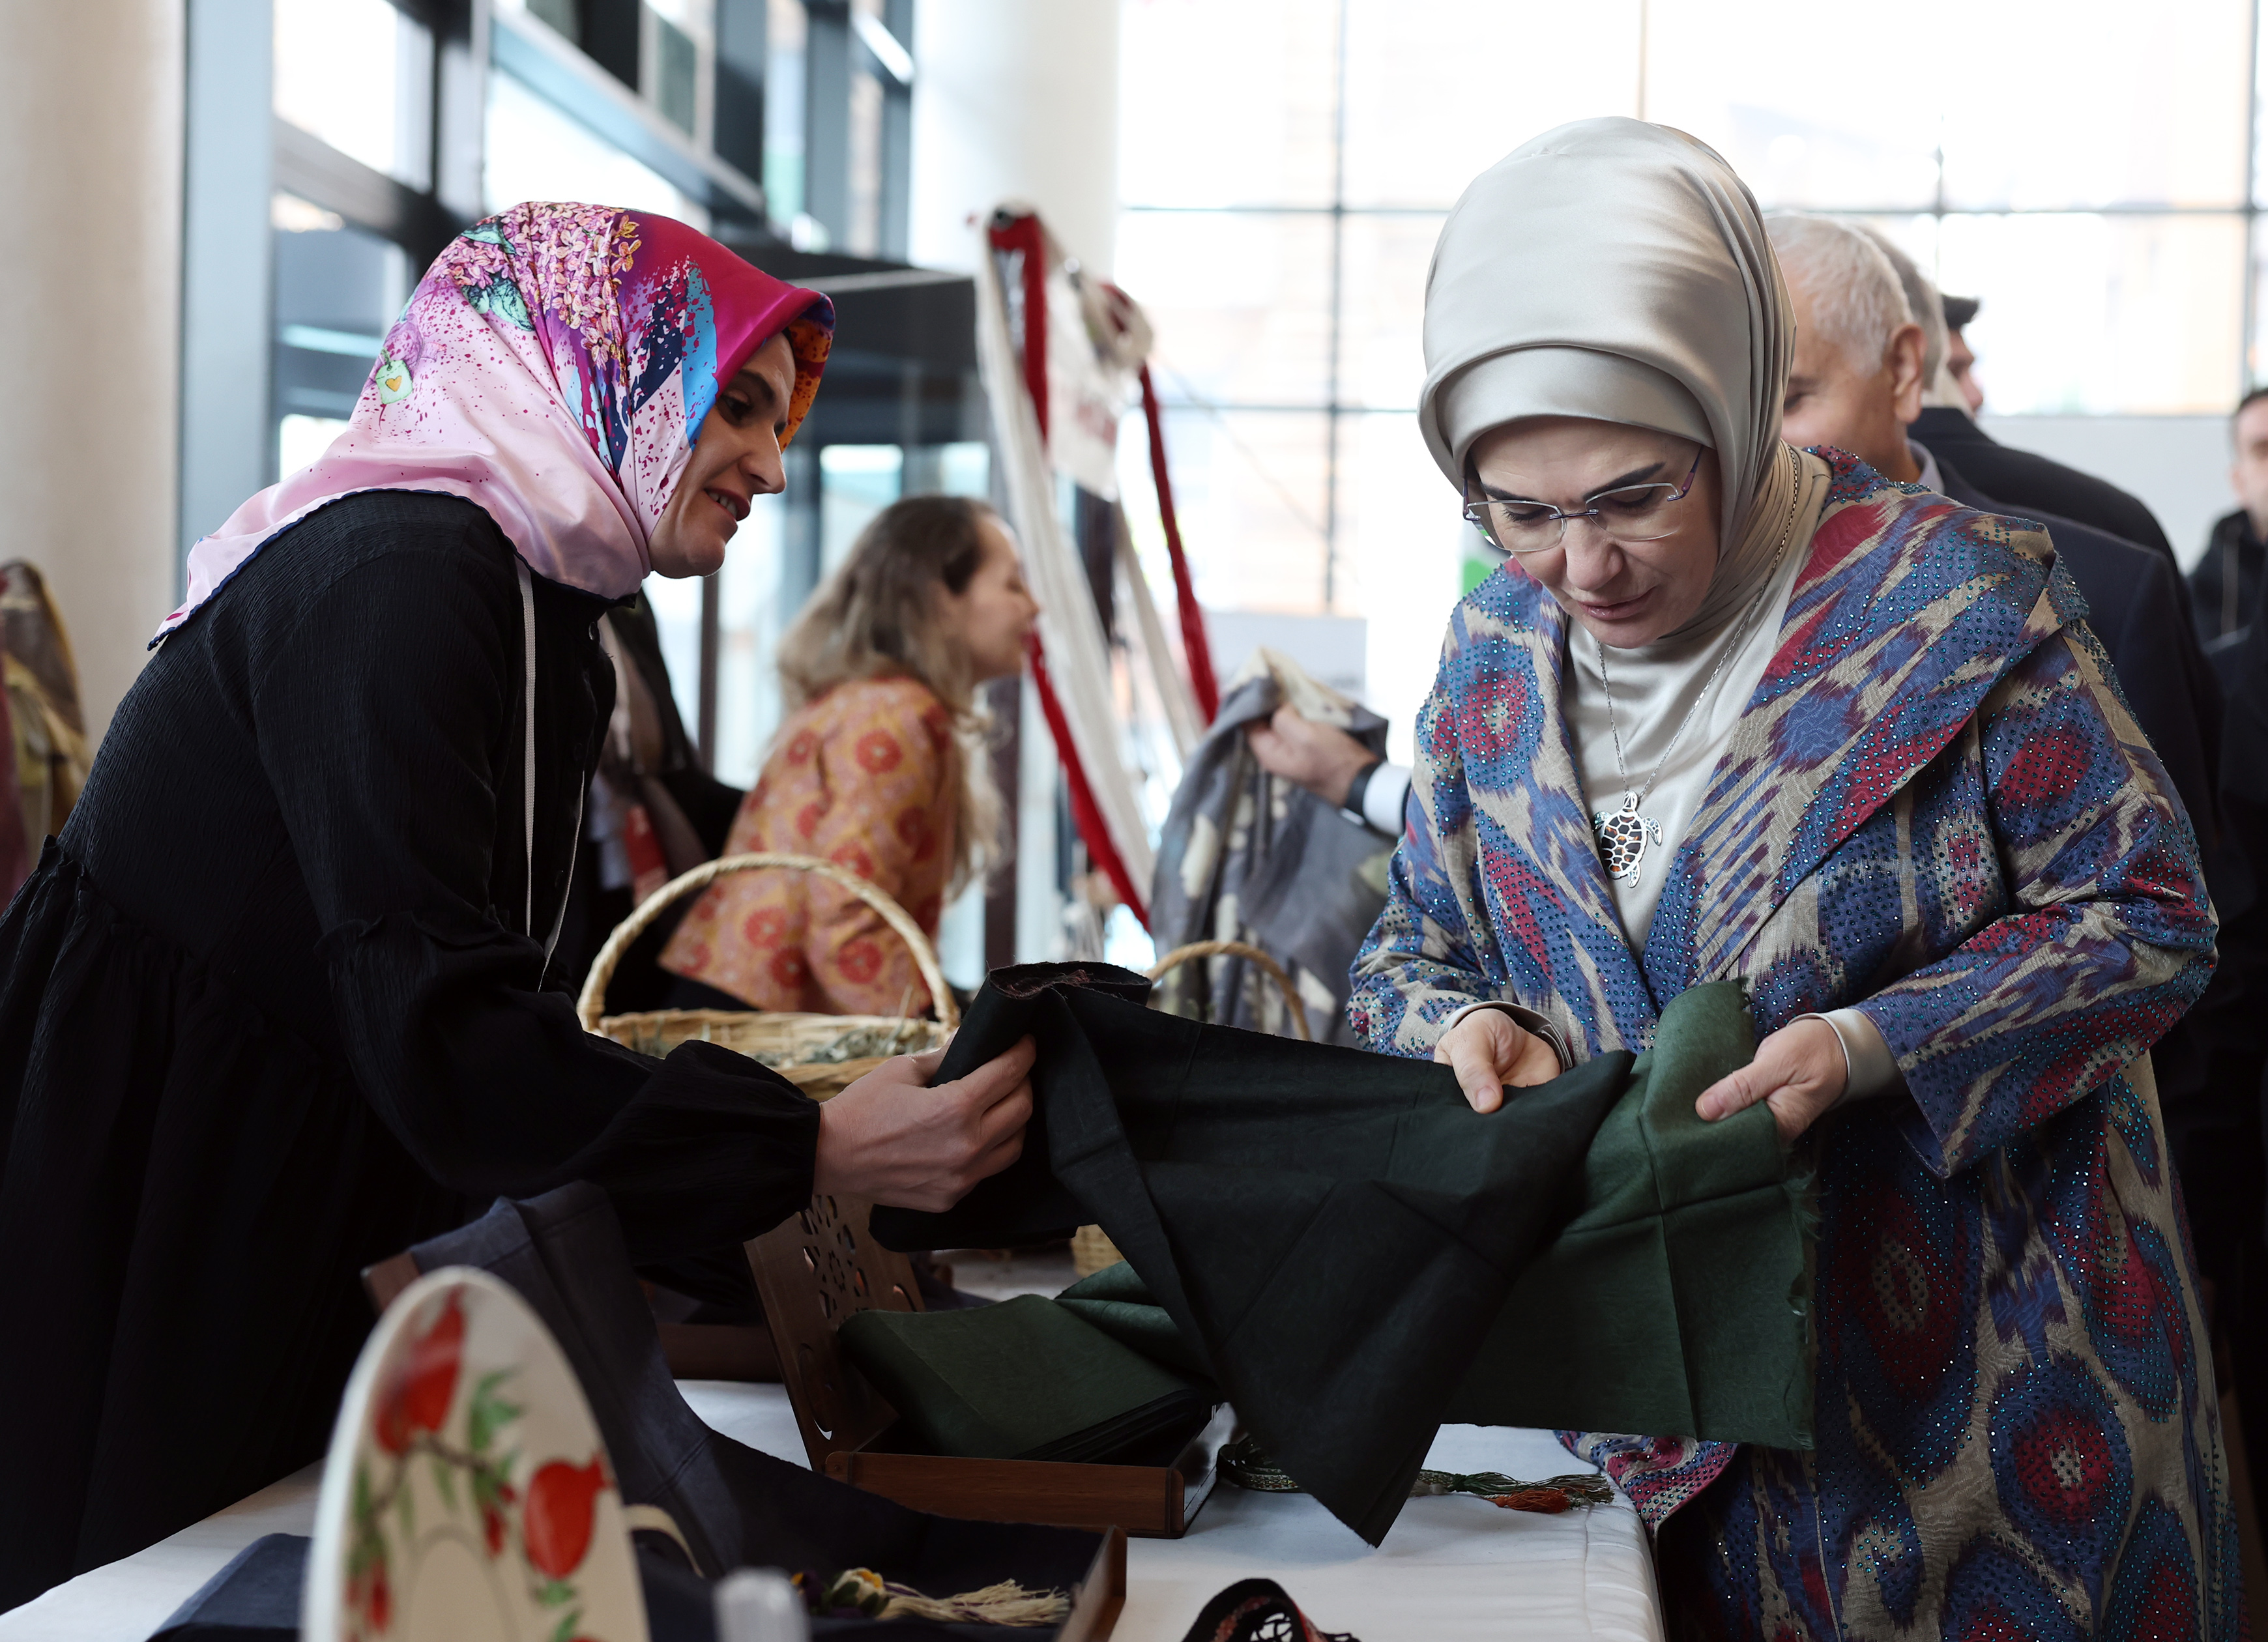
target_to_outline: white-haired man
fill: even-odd
[[[1929,350],[1924,327],[1915,320],[1897,269],[1882,242],[1835,218],[1778,212],[1766,221],[1793,298],[1798,333],[1781,431],[1793,445],[1831,445],[1861,459],[1889,479],[1924,486],[1981,512],[2032,518],[2043,524],[2090,607],[2089,623],[2108,651],[2138,721],[2151,740],[2209,850],[2215,841],[2218,807],[2214,794],[2220,713],[2219,689],[2196,638],[2185,593],[2169,563],[2150,550],[2073,520],[2003,504],[1970,482],[1942,452],[1909,439],[1908,426],[1920,414]]]

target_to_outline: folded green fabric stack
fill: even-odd
[[[1130,1263],[1068,1291],[1052,1308],[1085,1326],[1085,1334],[961,1313],[950,1375],[893,1366],[895,1406],[948,1451],[972,1452],[966,1416],[922,1410],[946,1380],[957,1405],[1015,1401],[978,1388],[990,1371],[1045,1380],[1043,1355],[1106,1338],[1189,1386],[1216,1386],[1265,1451],[1324,1505],[1374,1544],[1395,1521],[1439,1425],[1448,1419],[1810,1446],[1809,1217],[1767,1108],[1705,1125],[1690,1111],[1699,1090],[1749,1060],[1754,1031],[1737,983],[1699,986],[1671,1002],[1646,1057],[1605,1054],[1484,1116],[1470,1111],[1447,1067],[1196,1023],[1141,1007],[1142,978],[1101,966],[1039,966],[996,974],[975,1004],[938,1077],[949,1078],[1033,1033],[1036,1116],[1020,1161],[940,1216],[877,1210],[872,1231],[890,1248],[1000,1247],[1040,1241],[1084,1221],[1101,1226]],[[1029,1453],[1049,1444],[1104,1452],[1079,1434],[1135,1410],[1138,1386],[1083,1369],[1070,1375],[1095,1399],[1047,1423],[986,1416],[988,1453]],[[898,1317],[891,1325],[906,1356],[933,1360],[942,1318]]]
[[[1024,1296],[989,1307],[929,1313],[870,1310],[852,1314],[838,1332],[844,1351],[896,1410],[912,1435],[929,1452],[978,1458],[1160,1464],[1169,1462],[1209,1419],[1219,1396],[1208,1382],[1172,1373],[1082,1320],[1073,1310],[1039,1296]]]

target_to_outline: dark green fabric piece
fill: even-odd
[[[1038,1112],[1021,1160],[941,1216],[878,1209],[871,1224],[878,1240],[893,1248],[989,1247],[1028,1242],[1089,1220],[1102,1226],[1134,1266],[1262,1446],[1342,1520],[1375,1544],[1399,1512],[1449,1399],[1529,1256],[1576,1208],[1582,1154],[1625,1082],[1631,1057],[1606,1055],[1484,1116],[1471,1111],[1446,1066],[1193,1022],[1145,1009],[1143,977],[1096,966],[1037,966],[998,973],[973,1005],[938,1076],[953,1078],[1033,1032],[1041,1049],[1033,1074]]]
[[[1752,1030],[1745,1012],[1723,1006],[1732,983],[1689,990],[1664,1010],[1652,1049],[1633,1067],[1631,1086],[1602,1126],[1583,1163],[1583,1209],[1523,1272],[1447,1409],[1443,1421],[1690,1436],[1805,1450],[1813,1447],[1811,1276],[1814,1221],[1805,1178],[1791,1179],[1774,1119],[1762,1104],[1713,1123],[1694,1112],[1700,1092],[1752,1057]]]
[[[1204,1382],[1211,1372],[1200,1351],[1184,1337],[1163,1307],[1158,1305],[1130,1264],[1123,1261],[1096,1272],[1058,1294],[1057,1303],[1116,1340],[1158,1363]]]
[[[1206,1422],[1218,1399],[1211,1388],[1163,1369],[1052,1300],[1029,1294],[991,1307],[925,1313],[869,1310],[853,1314],[839,1329],[842,1345],[927,1450],[978,1459],[1166,1462]]]

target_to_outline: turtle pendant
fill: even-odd
[[[1629,888],[1638,884],[1642,865],[1650,846],[1661,843],[1660,823],[1638,813],[1638,795],[1626,792],[1621,808],[1614,812],[1598,811],[1593,816],[1602,860],[1608,873]]]

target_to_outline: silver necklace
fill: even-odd
[[[1663,843],[1660,821],[1641,810],[1696,714],[1711,699],[1726,666],[1744,646],[1790,544],[1803,494],[1801,460],[1791,447],[1787,447],[1794,471],[1790,509],[1771,571],[1742,617],[1739,629],[1721,652],[1702,689],[1678,725],[1667,748],[1643,787],[1631,791],[1607,666],[1607,647],[1596,641],[1601,680],[1618,769],[1625,792],[1619,809],[1595,811],[1592,816],[1602,861],[1609,875],[1630,888],[1638,886],[1648,850]]]

